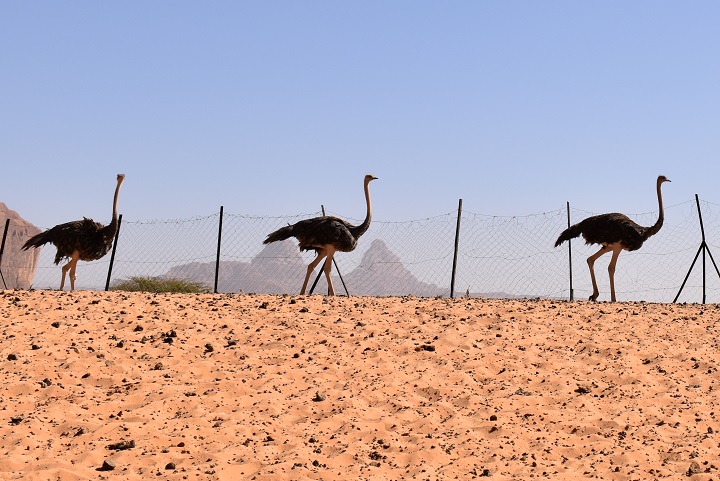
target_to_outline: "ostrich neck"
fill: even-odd
[[[664,211],[662,198],[662,194],[661,190],[662,182],[658,181],[657,186],[657,191],[659,210],[659,216],[657,221],[654,225],[649,228],[647,234],[647,238],[655,234],[659,231],[663,224],[664,220]]]
[[[119,182],[115,190],[113,202],[113,207],[111,223],[109,225],[110,230],[114,232],[115,228],[116,229],[118,218],[117,206],[121,182]]]
[[[351,231],[354,237],[357,238],[364,234],[368,229],[370,225],[371,221],[372,213],[371,202],[369,192],[369,182],[364,183],[364,190],[366,202],[366,206],[367,210],[366,216],[362,224],[354,227]]]

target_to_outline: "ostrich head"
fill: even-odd
[[[378,178],[370,174],[366,174],[368,175],[365,175],[364,181],[367,185],[370,181],[374,180],[377,180]]]
[[[660,175],[657,180],[658,184],[659,185],[665,182],[671,182],[666,176],[662,175]]]

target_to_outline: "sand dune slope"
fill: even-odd
[[[168,479],[173,480],[357,480],[534,479],[720,479],[719,363],[717,306],[500,300],[238,295],[159,295],[136,293],[0,291],[0,480]]]

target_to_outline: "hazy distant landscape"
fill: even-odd
[[[267,245],[250,262],[226,261],[221,263],[219,273],[219,291],[226,292],[265,293],[271,294],[294,293],[299,292],[307,267],[294,241],[288,240]],[[379,239],[375,239],[367,250],[356,268],[348,272],[342,272],[342,277],[351,295],[375,296],[398,296],[410,294],[429,297],[449,294],[449,288],[419,281],[402,263],[399,257],[390,251],[385,243]],[[210,286],[214,284],[215,262],[191,263],[174,267],[167,272],[165,276],[189,279],[205,283]],[[333,267],[333,283],[338,294],[345,293],[341,280]],[[327,284],[323,275],[316,286],[315,293],[327,292]],[[338,264],[342,270],[342,256],[338,256]],[[311,283],[316,277],[318,268],[311,278]]]

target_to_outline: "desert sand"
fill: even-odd
[[[166,479],[171,480],[304,480],[587,479],[720,479],[718,306],[513,300],[241,295],[194,295],[103,292],[1,291],[0,302],[0,480]]]

